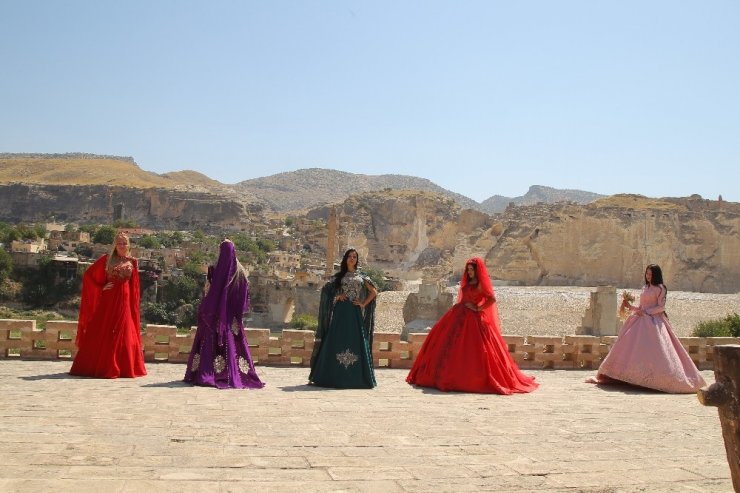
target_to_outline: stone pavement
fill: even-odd
[[[732,487],[716,408],[701,407],[694,395],[671,395],[625,387],[599,387],[582,382],[592,371],[533,371],[542,386],[532,394],[508,396],[446,393],[406,385],[406,370],[378,369],[379,388],[371,390],[327,390],[306,386],[307,368],[257,367],[268,386],[261,390],[245,391],[192,387],[181,383],[183,364],[149,364],[147,378],[110,381],[69,377],[67,361],[1,361],[0,366],[0,491],[141,492],[220,492],[243,491],[288,492],[339,491],[415,492],[430,491],[732,492]],[[711,384],[714,374],[705,370],[704,376]]]

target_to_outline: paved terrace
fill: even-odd
[[[0,491],[123,492],[258,491],[283,492],[346,491],[411,492],[431,491],[682,492],[731,492],[732,487],[716,408],[701,407],[694,395],[671,395],[625,387],[601,388],[581,382],[592,372],[556,370],[533,371],[542,387],[532,394],[507,396],[448,393],[412,387],[405,383],[406,370],[378,369],[379,387],[373,390],[326,390],[306,386],[307,368],[259,367],[259,372],[268,385],[264,390],[240,391],[186,386],[181,381],[184,364],[148,364],[149,375],[142,379],[109,381],[68,377],[69,361],[4,361],[0,362]],[[713,372],[703,371],[708,382],[713,382]]]

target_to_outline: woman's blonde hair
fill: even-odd
[[[247,279],[247,274],[246,270],[235,255],[236,268],[233,277],[229,280],[228,285],[231,285],[240,278]]]
[[[106,263],[106,270],[109,270],[112,264],[114,259],[119,257],[117,250],[117,243],[119,239],[125,239],[127,246],[126,255],[130,255],[130,241],[128,236],[123,232],[118,232],[114,239],[113,246]]]

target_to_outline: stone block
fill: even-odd
[[[387,341],[380,341],[376,343],[374,343],[374,351],[390,351],[391,349],[391,342]]]
[[[4,329],[11,330],[23,330],[21,329],[36,330],[36,321],[34,320],[3,319],[0,319],[0,332]]]

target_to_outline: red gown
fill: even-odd
[[[88,268],[84,275],[76,341],[79,348],[69,374],[101,378],[137,377],[146,375],[140,332],[140,293],[138,268],[136,259],[130,258],[114,267],[110,272],[105,271],[108,256],[104,255]],[[103,286],[108,282],[114,283],[112,288],[103,291]]]
[[[533,378],[521,372],[508,351],[508,347],[499,331],[500,324],[495,304],[478,312],[465,307],[466,301],[480,307],[493,294],[492,287],[486,290],[486,284],[482,283],[480,290],[477,286],[462,286],[458,298],[458,302],[433,326],[417,356],[406,380],[411,384],[448,391],[506,394],[531,392],[538,387]],[[483,266],[482,273],[487,276]],[[477,271],[481,276],[481,268]]]

